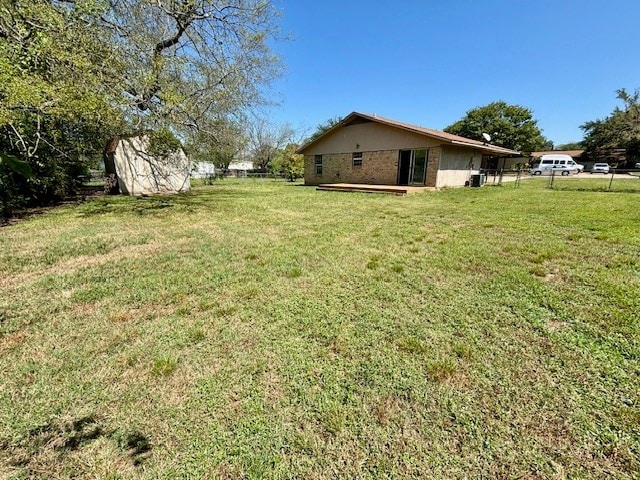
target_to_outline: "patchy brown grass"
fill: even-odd
[[[184,195],[142,199],[105,198],[52,210],[1,229],[0,247],[0,332],[0,477],[17,478],[606,478],[632,479],[640,469],[638,374],[640,290],[640,219],[633,195],[549,190],[534,179],[517,190],[511,187],[437,191],[405,198],[327,193],[273,182],[226,182]]]

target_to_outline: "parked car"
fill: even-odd
[[[570,174],[576,174],[580,172],[572,166],[564,165],[555,165],[548,167],[541,167],[537,165],[530,169],[530,173],[535,176],[538,175],[559,175],[566,176]]]
[[[564,154],[545,154],[540,159],[540,163],[534,165],[530,172],[533,175],[551,174],[554,172],[564,175],[568,175],[570,173],[581,173],[584,169],[584,165],[576,163],[571,156]]]
[[[605,163],[595,163],[592,168],[590,173],[592,174],[595,173],[599,173],[608,174],[610,170],[610,168],[609,164]]]

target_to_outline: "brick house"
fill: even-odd
[[[519,152],[439,131],[399,122],[377,116],[353,112],[328,131],[304,145],[296,152],[304,155],[304,177],[306,185],[316,185],[328,183],[352,183],[356,184],[425,186],[438,188],[465,185],[471,175],[479,172],[483,156],[517,156]]]

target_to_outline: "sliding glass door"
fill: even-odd
[[[414,150],[412,152],[411,173],[411,177],[410,175],[412,185],[424,185],[426,177],[427,159],[427,150]]]
[[[425,149],[419,149],[417,150],[404,150],[400,151],[398,173],[398,185],[409,185],[422,186],[425,184],[428,158],[428,151]]]

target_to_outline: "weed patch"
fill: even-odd
[[[165,377],[170,375],[177,369],[178,363],[176,359],[170,356],[163,356],[154,360],[151,370],[151,374],[156,377]]]

